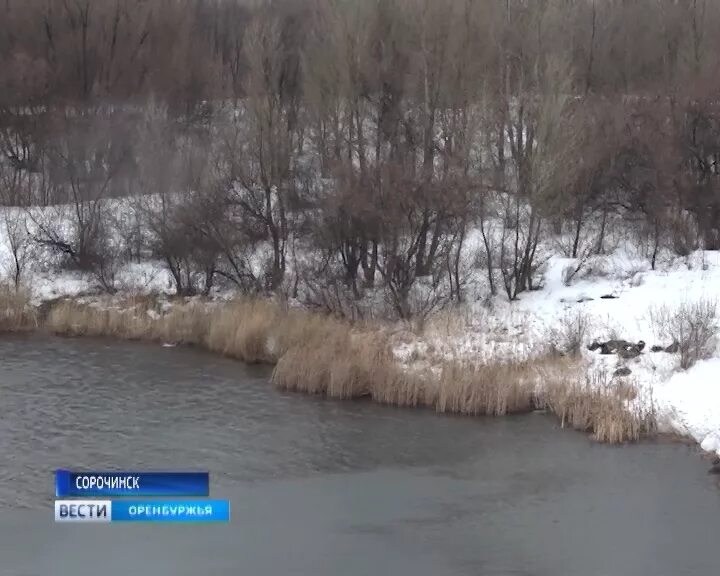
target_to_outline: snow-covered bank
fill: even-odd
[[[443,360],[454,359],[478,364],[506,359],[523,360],[539,355],[552,346],[562,348],[563,338],[579,319],[585,325],[581,352],[592,380],[610,381],[619,367],[631,372],[624,378],[638,388],[639,394],[633,402],[654,405],[660,430],[692,436],[706,450],[720,453],[720,350],[716,339],[709,356],[688,370],[680,370],[678,354],[650,351],[653,345],[670,346],[653,316],[660,309],[674,310],[684,302],[720,301],[720,255],[716,252],[697,252],[683,258],[664,254],[655,270],[651,270],[647,259],[626,248],[616,250],[612,254],[587,258],[571,282],[566,282],[566,269],[578,267],[579,261],[552,254],[552,248],[544,248],[548,258],[541,275],[543,279],[539,290],[522,294],[517,302],[509,302],[503,294],[488,298],[487,271],[473,261],[478,249],[477,234],[471,236],[464,259],[468,279],[464,304],[443,310],[428,319],[423,330],[396,340],[395,355],[403,364],[414,367],[439,365]],[[97,293],[97,283],[91,276],[60,269],[50,256],[37,249],[28,259],[22,281],[30,291],[35,304],[65,296],[76,298]],[[117,285],[122,294],[172,294],[172,279],[161,262],[145,261],[129,263],[118,270]],[[643,341],[648,344],[636,358],[622,359],[616,354],[605,355],[585,349],[591,341],[621,339],[633,342]],[[0,273],[6,276],[12,267],[13,256],[6,228],[0,225]],[[214,292],[215,298],[230,298],[234,292],[223,286]]]
[[[667,426],[672,430],[690,435],[697,440],[705,451],[720,453],[720,358],[714,358],[699,363],[687,371],[673,374],[668,380],[656,383],[654,387],[656,401],[660,412],[667,420]]]
[[[653,272],[646,259],[634,257],[626,251],[618,251],[613,255],[589,258],[584,264],[577,280],[568,285],[563,282],[563,272],[569,266],[576,266],[578,261],[557,256],[550,257],[546,266],[542,289],[521,295],[519,301],[511,303],[502,297],[466,305],[454,320],[431,321],[422,342],[404,347],[400,352],[404,359],[427,355],[428,350],[438,356],[462,356],[484,360],[502,357],[524,358],[552,345],[557,345],[563,334],[573,330],[573,323],[586,322],[582,352],[590,372],[609,381],[618,368],[627,368],[632,372],[625,378],[639,388],[638,402],[654,403],[660,431],[692,436],[706,450],[720,453],[720,348],[717,337],[710,342],[710,358],[702,360],[688,370],[680,370],[678,354],[650,351],[653,345],[667,346],[673,342],[664,340],[653,317],[659,309],[673,310],[685,303],[720,301],[720,254],[716,252],[697,252],[685,258],[667,256]],[[606,340],[612,338],[647,343],[641,354],[635,358],[624,360],[616,354],[605,355],[587,350],[586,346],[594,340]]]
[[[699,252],[684,258],[673,258],[653,272],[645,261],[639,262],[621,255],[604,260],[618,272],[603,278],[592,277],[566,288],[561,281],[562,261],[550,267],[546,279],[546,292],[530,295],[522,304],[529,317],[548,326],[557,326],[567,319],[567,308],[581,309],[591,318],[590,339],[612,337],[648,343],[641,356],[627,361],[586,351],[586,355],[595,370],[602,369],[611,374],[621,362],[632,371],[630,378],[645,392],[644,397],[655,403],[659,425],[664,431],[690,435],[706,450],[720,452],[720,348],[716,337],[710,341],[708,349],[709,359],[704,359],[685,371],[680,369],[678,355],[651,351],[653,345],[667,346],[673,342],[665,341],[654,317],[659,309],[676,310],[680,306],[705,301],[715,303],[720,299],[720,253]],[[615,299],[602,299],[603,295],[614,295]],[[717,335],[718,326],[716,318],[712,320]]]

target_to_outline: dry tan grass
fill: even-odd
[[[345,399],[370,396],[378,401],[390,403],[389,393],[393,395],[397,404],[401,401],[400,389],[393,383],[401,378],[400,369],[394,362],[386,337],[381,333],[355,333],[350,325],[334,319],[326,319],[323,323],[313,319],[308,326],[296,321],[283,346],[284,352],[279,358],[273,374],[273,383],[279,388]]]
[[[466,332],[471,324],[468,310],[464,309],[448,308],[437,312],[426,319],[422,328],[424,333],[437,335],[446,338],[458,336]]]
[[[443,364],[439,382],[436,408],[440,412],[448,412],[475,415],[501,416],[510,413],[527,412],[534,409],[534,367],[529,363],[509,362],[484,365],[475,365],[465,362],[454,361]]]
[[[141,312],[134,308],[123,310],[114,308],[110,309],[105,309],[95,306],[68,301],[62,301],[55,304],[50,310],[45,321],[45,326],[54,333],[73,336],[107,336],[125,339],[152,339],[153,320],[145,311]]]
[[[174,342],[196,345],[246,362],[276,364],[271,381],[280,389],[345,399],[368,397],[377,402],[399,406],[422,406],[446,413],[498,416],[529,411],[537,407],[547,407],[559,417],[563,425],[592,433],[596,440],[613,443],[634,440],[654,429],[653,414],[638,413],[628,407],[637,394],[635,388],[627,383],[609,385],[584,380],[584,368],[576,360],[550,355],[530,360],[483,364],[448,359],[434,362],[432,367],[418,370],[402,366],[393,356],[391,333],[380,325],[360,325],[301,310],[287,309],[271,301],[241,300],[224,303],[190,302],[177,303],[164,313],[151,299],[127,300],[111,309],[68,301],[57,303],[46,317],[47,328],[59,334],[101,336]]]
[[[544,397],[545,405],[559,417],[563,426],[569,426],[577,430],[591,433],[594,439],[601,442],[614,444],[637,440],[656,431],[655,411],[631,405],[631,401],[637,397],[637,390],[628,383],[607,383],[602,376],[571,382],[554,382],[546,387]]]
[[[272,301],[254,300],[238,300],[225,303],[214,303],[193,301],[176,303],[163,313],[152,299],[117,301],[110,308],[67,300],[56,303],[47,315],[46,327],[55,334],[78,336],[108,336],[126,339],[139,339],[153,341],[164,341],[201,346],[211,351],[252,363],[275,363],[285,352],[301,343],[333,339],[341,323],[332,319],[298,310],[285,310]]]
[[[34,308],[30,304],[29,296],[25,291],[21,290],[16,291],[14,288],[6,286],[0,286],[0,332],[11,332],[27,330],[37,327],[37,314]]]
[[[274,302],[242,300],[220,305],[213,310],[208,319],[207,334],[201,340],[209,350],[252,363],[272,363],[276,360],[272,343],[272,336],[278,328],[283,316],[279,307]]]
[[[481,365],[449,360],[431,370],[415,371],[401,367],[392,355],[388,338],[381,332],[357,332],[338,322],[333,331],[320,340],[308,339],[292,348],[279,359],[273,375],[275,385],[284,389],[324,395],[337,398],[371,397],[376,402],[398,406],[422,406],[446,413],[456,413],[468,415],[498,415],[531,411],[534,407],[533,397],[534,383],[537,376],[530,363],[511,363],[492,365]]]

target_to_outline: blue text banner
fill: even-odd
[[[144,522],[167,523],[192,523],[229,522],[229,502],[225,500],[181,500],[168,501],[146,500],[120,500],[122,501],[112,501],[111,522]]]
[[[205,472],[78,472],[66,470],[57,470],[55,477],[56,498],[99,498],[122,497],[209,497],[209,473]]]

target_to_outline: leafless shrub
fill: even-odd
[[[414,255],[412,246],[417,241],[413,238],[404,238],[395,230],[396,237],[389,244],[394,248],[381,254],[378,270],[383,280],[383,293],[389,316],[405,320],[421,318],[442,307],[449,297],[442,282],[444,269],[438,256],[431,265],[426,263],[427,269],[422,274],[418,274],[418,265]],[[410,247],[398,246],[407,243]]]
[[[562,272],[562,281],[565,286],[570,286],[577,278],[586,278],[594,276],[603,276],[608,273],[604,268],[605,260],[597,257],[596,252],[597,243],[593,240],[591,243],[585,243],[578,247],[574,246],[575,254],[575,261],[571,264],[565,267]]]
[[[684,212],[676,215],[672,220],[670,226],[671,244],[674,252],[679,256],[687,256],[698,249],[700,245],[700,232],[697,225],[696,219],[690,213]]]
[[[703,298],[693,302],[683,302],[671,309],[668,305],[652,307],[649,311],[649,318],[657,337],[668,341],[677,346],[680,357],[680,365],[682,369],[688,369],[698,361],[708,357],[712,352],[712,348],[718,328],[717,323],[718,314],[716,301]]]
[[[644,282],[645,281],[645,277],[644,273],[640,272],[637,273],[631,277],[629,283],[631,287],[637,287],[641,286]]]
[[[567,266],[563,268],[562,275],[562,281],[565,286],[570,286],[575,278],[581,271],[584,267],[590,255],[588,252],[588,255],[583,258],[577,259],[575,263]]]
[[[432,315],[441,311],[450,305],[450,296],[444,285],[435,285],[431,282],[419,281],[408,291],[406,303],[410,314],[405,317],[411,319],[418,331],[422,331],[425,323]],[[391,296],[389,300],[394,301]]]
[[[576,310],[571,312],[567,311],[562,318],[557,327],[550,330],[550,340],[555,348],[560,352],[572,356],[579,355],[591,326],[590,316],[582,310]]]
[[[4,263],[8,274],[12,279],[16,291],[20,289],[22,277],[27,264],[32,260],[34,254],[33,245],[28,234],[27,225],[25,214],[18,210],[14,210],[6,209],[3,215],[4,225],[9,251],[9,257],[8,261]]]
[[[93,245],[89,250],[88,259],[89,270],[103,291],[113,295],[118,290],[117,279],[121,267],[127,263],[128,251],[121,233],[118,210],[112,211],[109,207],[102,210],[102,213],[98,215],[98,233]]]
[[[501,207],[501,218],[502,224],[498,265],[506,294],[510,300],[516,300],[521,292],[537,289],[535,282],[538,271],[542,263],[538,261],[538,248],[544,233],[543,219],[539,217],[537,208],[526,204],[519,194],[510,196],[506,194],[499,203]]]
[[[108,200],[98,200],[93,202],[92,207],[81,202],[73,207],[65,206],[54,206],[39,210],[28,210],[31,233],[29,237],[31,240],[29,248],[33,255],[44,251],[57,265],[85,273],[93,277],[104,292],[113,293],[117,290],[116,277],[119,270],[126,261],[127,250],[115,227],[117,213],[123,209],[117,204],[109,204]],[[19,244],[16,249],[23,247]],[[20,256],[19,250],[15,255]]]
[[[179,195],[169,194],[153,198],[139,198],[136,202],[143,219],[147,232],[147,246],[151,256],[162,261],[172,277],[176,293],[180,295],[208,294],[212,287],[218,268],[219,249],[217,243],[204,232],[202,214],[196,210],[192,195]]]
[[[613,274],[608,258],[604,256],[596,256],[587,261],[578,273],[573,276],[573,279],[580,277],[584,279],[605,278],[612,274]]]
[[[367,317],[371,312],[363,302],[344,281],[331,276],[327,279],[304,276],[303,281],[304,290],[302,299],[303,303],[311,309],[321,310],[334,316],[353,321],[360,320]]]

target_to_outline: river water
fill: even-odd
[[[643,444],[620,448],[594,444],[581,434],[558,429],[554,420],[541,414],[495,420],[440,416],[429,411],[392,409],[363,402],[344,403],[276,392],[268,383],[269,372],[187,349],[93,340],[32,338],[0,339],[0,576],[93,575],[212,576],[359,575],[702,576],[720,573],[720,491],[694,448],[678,444]],[[209,469],[212,497],[231,499],[231,523],[211,526],[54,525],[52,509],[54,468],[98,469]]]

